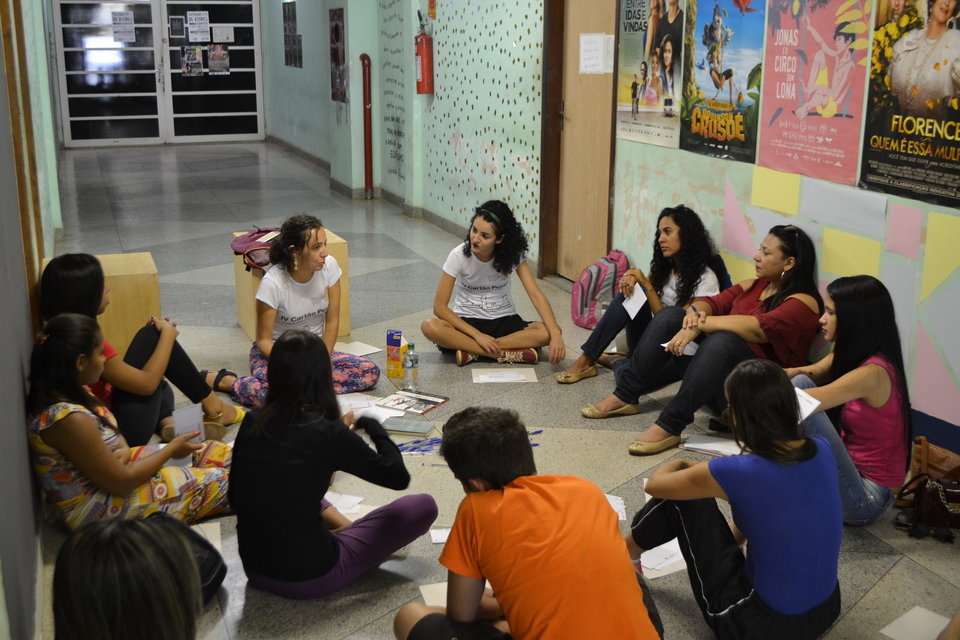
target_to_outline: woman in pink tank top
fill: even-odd
[[[828,286],[824,301],[825,312],[819,321],[826,340],[835,344],[834,351],[814,365],[785,369],[796,387],[803,389],[822,404],[805,422],[808,433],[822,435],[830,442],[838,468],[845,523],[861,527],[874,522],[887,512],[904,480],[912,431],[908,390],[906,386],[901,347],[892,300],[885,286],[871,275],[838,278]]]

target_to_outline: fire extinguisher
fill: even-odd
[[[420,19],[420,32],[415,38],[415,56],[416,78],[416,86],[418,94],[434,94],[433,60],[432,47],[432,37],[426,31],[426,25],[421,14],[418,10],[418,16]]]

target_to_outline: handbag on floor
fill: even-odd
[[[943,478],[955,469],[960,468],[960,455],[948,450],[929,443],[925,437],[919,435],[914,441],[909,473],[910,478],[925,474],[934,479]],[[896,507],[908,508],[913,505],[912,497],[904,498],[897,498]]]
[[[931,527],[960,528],[960,469],[956,469],[945,477],[936,479],[927,474],[918,474],[907,483],[901,490],[898,499],[912,495],[916,513],[916,522]]]
[[[162,511],[158,511],[147,516],[163,526],[184,536],[189,543],[195,557],[200,578],[201,595],[205,606],[213,599],[224,580],[227,572],[227,567],[221,554],[212,543],[189,526],[172,516]]]

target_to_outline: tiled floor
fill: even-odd
[[[614,388],[610,371],[572,386],[557,386],[552,375],[566,367],[538,363],[536,384],[472,384],[470,366],[462,368],[427,345],[419,333],[420,322],[431,315],[433,295],[445,256],[459,239],[423,221],[406,218],[397,207],[382,201],[353,201],[331,191],[326,173],[270,143],[67,151],[60,162],[65,235],[56,252],[151,252],[160,272],[163,313],[179,322],[180,340],[200,368],[247,371],[249,340],[236,323],[230,233],[256,226],[276,225],[291,214],[309,212],[349,242],[353,339],[382,347],[387,329],[399,329],[422,349],[420,377],[423,388],[452,398],[427,416],[437,421],[472,403],[518,409],[530,429],[544,429],[535,452],[540,473],[576,474],[625,499],[629,515],[643,505],[642,479],[678,450],[647,458],[629,457],[625,445],[652,421],[676,388],[671,386],[644,399],[640,416],[597,421],[581,418],[578,409],[607,395]],[[340,593],[315,603],[288,601],[247,587],[237,553],[234,517],[219,520],[229,572],[218,598],[204,611],[201,638],[392,639],[392,617],[402,604],[419,599],[418,585],[445,580],[445,572],[436,561],[440,547],[420,539]],[[842,616],[827,638],[878,638],[880,629],[917,604],[948,617],[960,606],[960,549],[931,540],[914,540],[891,527],[891,516],[866,529],[845,528],[841,560]],[[692,599],[685,572],[650,581],[670,639],[711,637]],[[450,526],[463,491],[445,468],[422,465],[427,458],[407,458],[413,480],[408,492],[432,492],[441,508],[436,526]],[[570,360],[587,334],[568,319],[569,293],[549,282],[539,282],[563,326]],[[333,489],[365,497],[366,504],[382,505],[398,494],[342,475]],[[53,559],[64,534],[47,526],[45,555],[49,585]],[[525,318],[537,316],[518,285],[517,302]],[[385,377],[372,393],[383,397],[395,388]],[[688,432],[702,431],[707,418],[701,415]],[[371,356],[383,369],[384,352]]]

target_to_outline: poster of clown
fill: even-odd
[[[692,0],[687,3],[688,11],[684,41],[684,70],[680,104],[681,135],[679,148],[706,155],[753,163],[756,155],[763,50],[765,6],[763,0]]]

